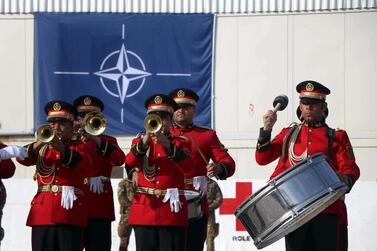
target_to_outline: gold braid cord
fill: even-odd
[[[37,159],[36,170],[36,172],[34,178],[35,180],[39,175],[41,183],[46,184],[48,184],[47,185],[52,183],[54,179],[56,169],[55,164],[48,166],[44,163],[44,156],[48,147],[50,147],[48,145],[44,145],[39,151]],[[43,178],[48,178],[50,177],[53,176],[50,182],[44,182]]]
[[[291,137],[289,141],[288,155],[289,163],[293,166],[299,162],[307,158],[307,149],[300,155],[296,155],[294,152],[294,146],[297,139],[299,133],[301,129],[302,125],[298,125],[293,132]]]
[[[149,166],[148,160],[149,158],[150,149],[149,147],[143,159],[142,170],[144,176],[146,180],[150,181],[150,182],[155,180],[156,174],[156,172],[155,165]],[[155,150],[155,149],[156,148],[152,149]]]

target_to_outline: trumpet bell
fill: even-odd
[[[101,134],[105,131],[107,123],[106,119],[103,114],[95,112],[90,112],[92,113],[88,113],[84,118],[84,129],[86,133],[96,136]]]
[[[161,117],[155,114],[150,114],[145,118],[144,122],[144,126],[146,131],[152,134],[157,132],[161,130],[162,126],[162,121]]]
[[[48,143],[51,142],[55,135],[55,134],[51,126],[47,124],[44,124],[39,127],[36,132],[36,138],[40,141],[44,143]]]

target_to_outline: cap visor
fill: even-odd
[[[53,117],[51,118],[50,118],[46,121],[50,122],[63,121],[71,121],[69,119],[61,117]]]
[[[323,101],[319,99],[307,98],[303,97],[305,98],[301,98],[300,100],[300,104],[301,103],[305,105],[317,104],[322,102]]]

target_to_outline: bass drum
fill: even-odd
[[[269,183],[248,198],[236,209],[235,214],[244,226],[254,241],[255,246],[259,249],[263,248],[273,243],[303,225],[317,215],[327,207],[344,195],[348,188],[340,179],[328,163],[324,154],[320,153],[313,156],[301,162],[287,170],[268,182]]]

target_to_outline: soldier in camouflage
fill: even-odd
[[[209,208],[209,215],[207,229],[207,237],[206,239],[207,251],[213,251],[215,250],[214,241],[215,237],[218,235],[219,231],[219,225],[216,221],[215,216],[215,210],[219,208],[221,205],[223,201],[223,196],[220,188],[216,181],[213,180],[207,177],[208,181],[208,188],[207,197]]]
[[[120,242],[119,251],[127,251],[127,250],[132,229],[132,226],[128,224],[129,213],[131,204],[135,191],[135,190],[131,181],[126,178],[125,177],[118,185],[118,197],[120,208],[120,221],[118,227],[118,234],[120,238]]]

